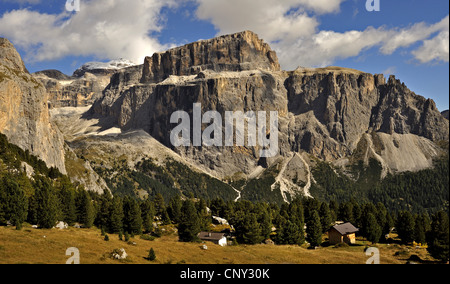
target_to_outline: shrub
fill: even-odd
[[[156,260],[156,256],[155,252],[153,248],[151,248],[149,252],[148,260],[151,261],[152,261]]]

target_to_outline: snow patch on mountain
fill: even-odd
[[[89,62],[84,64],[81,68],[85,70],[95,70],[104,69],[113,70],[117,70],[137,65],[137,64],[128,60],[124,59],[119,59],[117,60],[113,60],[109,62]]]

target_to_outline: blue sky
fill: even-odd
[[[0,36],[9,38],[19,50],[30,72],[48,69],[58,69],[69,75],[81,65],[89,61],[106,61],[119,58],[125,58],[140,63],[144,56],[179,45],[224,34],[248,30],[253,30],[277,51],[283,69],[292,70],[299,66],[341,66],[374,73],[394,74],[413,91],[425,97],[435,100],[440,110],[449,109],[449,3],[443,0],[380,0],[381,12],[370,12],[366,11],[366,0],[176,0],[80,0],[80,12],[68,12],[65,8],[65,0],[0,0]]]

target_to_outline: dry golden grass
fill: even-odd
[[[79,248],[81,264],[221,264],[364,264],[369,257],[364,254],[365,245],[362,241],[356,246],[336,248],[332,247],[322,247],[316,250],[309,250],[305,247],[293,246],[276,246],[264,245],[246,246],[246,245],[223,247],[207,242],[208,250],[203,250],[200,243],[180,243],[174,234],[150,241],[144,240],[138,236],[130,240],[137,245],[132,245],[118,239],[118,235],[109,235],[110,241],[105,241],[99,230],[95,229],[78,229],[72,228],[65,230],[40,230],[27,227],[20,231],[10,227],[0,227],[0,264],[64,264],[69,257],[65,253],[69,247]],[[404,264],[409,257],[414,254],[419,256],[423,260],[431,260],[424,249],[409,248],[397,245],[377,245],[380,251],[382,264]],[[124,248],[129,256],[127,260],[121,261],[111,259],[109,255],[115,249]],[[157,257],[156,261],[151,262],[146,259],[148,255],[150,248],[154,249]]]

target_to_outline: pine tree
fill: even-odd
[[[322,226],[319,215],[317,211],[313,211],[315,212],[312,212],[311,219],[306,223],[307,229],[306,227],[306,232],[307,236],[306,239],[310,244],[313,247],[319,246],[322,242]]]
[[[261,231],[262,238],[266,240],[270,238],[270,234],[272,233],[272,229],[273,225],[271,221],[271,217],[267,209],[263,209],[262,214],[261,212],[258,222],[260,223]]]
[[[148,259],[149,261],[153,261],[156,260],[156,256],[155,252],[153,248],[151,248],[149,252]]]
[[[431,229],[430,224],[431,223],[427,215],[424,214],[415,216],[415,221],[414,240],[415,242],[421,244],[425,244],[426,242],[426,238],[427,232]]]
[[[378,223],[376,218],[374,214],[370,213],[368,213],[363,222],[364,231],[365,231],[364,237],[366,237],[368,241],[372,242],[372,244],[378,243],[381,237],[382,233],[382,228]]]
[[[0,223],[5,223],[9,220],[15,226],[17,230],[20,230],[24,221],[26,220],[28,212],[28,201],[23,191],[15,181],[9,176],[0,179]]]
[[[401,239],[404,244],[412,243],[414,240],[414,233],[415,225],[414,218],[410,212],[409,211],[405,211],[400,213],[396,223],[396,227],[399,238]]]
[[[338,214],[339,208],[337,202],[335,200],[331,200],[329,204],[329,207],[333,222],[334,220],[335,222],[338,218]]]
[[[391,231],[388,229],[386,229],[391,227],[391,223],[387,223],[391,221],[392,220],[388,220],[388,216],[389,214],[387,209],[383,204],[379,202],[376,207],[376,212],[375,216],[379,225],[381,229],[381,235],[380,239],[385,241],[385,235],[386,235]]]
[[[121,198],[115,196],[112,201],[110,210],[110,219],[109,217],[110,223],[109,228],[112,233],[118,233],[122,231],[123,231],[123,221],[124,217],[123,208],[123,203]]]
[[[188,199],[188,200],[184,201],[181,210],[180,223],[178,227],[178,232],[180,242],[192,242],[198,240],[198,233],[201,232],[199,219],[196,208],[192,200]]]
[[[126,198],[125,198],[123,203],[124,223],[124,230],[132,234],[136,234],[140,235],[142,232],[142,221],[141,210],[139,205],[136,200],[135,200],[128,197]]]
[[[441,211],[434,215],[430,230],[427,236],[428,251],[433,258],[440,260],[444,262],[449,261],[449,218],[448,213]]]
[[[362,217],[363,213],[360,205],[354,201],[352,204],[352,217],[350,222],[355,226],[358,227],[360,227],[362,223]]]
[[[383,239],[385,235],[386,236],[390,234],[392,228],[394,227],[395,223],[393,219],[391,214],[388,212],[386,216],[386,221],[382,231],[382,237]]]
[[[152,201],[148,200],[143,201],[141,204],[142,224],[144,232],[147,233],[151,233],[153,230],[153,222],[155,214],[155,209]]]
[[[96,213],[96,218],[95,223],[97,227],[104,228],[107,230],[105,231],[111,232],[110,223],[110,219],[111,213],[110,211],[112,207],[112,197],[109,191],[105,191],[101,196],[99,200],[99,207],[97,215]]]
[[[87,228],[91,228],[93,225],[95,218],[95,212],[91,197],[89,193],[81,187],[78,191],[77,195],[78,195],[77,201],[78,221],[82,224]]]
[[[353,223],[354,224],[355,222],[353,216],[353,205],[349,202],[348,202],[340,205],[339,208],[338,218],[340,221]]]
[[[153,201],[155,208],[156,212],[156,216],[162,217],[163,213],[166,209],[164,198],[162,195],[163,194],[157,193],[159,194],[156,194]]]
[[[40,176],[35,176],[36,199],[35,199],[37,207],[36,210],[36,214],[37,222],[38,226],[45,229],[49,229],[53,228],[58,220],[59,212],[58,202],[57,197],[52,186],[44,177]]]
[[[201,231],[209,231],[211,223],[212,223],[212,218],[210,214],[208,212],[206,202],[202,199],[200,199],[196,206],[199,218],[200,228]]]
[[[68,224],[70,226],[74,225],[74,224],[77,220],[77,215],[75,197],[75,191],[71,185],[68,180],[63,180],[61,186],[61,190],[59,191],[59,195],[60,203],[64,205],[63,207],[62,205],[62,220]]]
[[[320,218],[322,227],[322,233],[325,233],[330,229],[332,221],[332,218],[328,204],[324,202],[325,203],[322,203],[320,208],[319,213]]]
[[[239,226],[241,231],[241,239],[242,243],[247,244],[259,244],[263,241],[264,237],[263,238],[261,228],[257,220],[257,218],[256,214],[252,213],[249,214],[245,214],[243,219],[243,223]]]
[[[297,224],[293,223],[292,222],[288,220],[283,226],[281,229],[280,234],[279,240],[280,244],[293,245],[299,245],[303,244],[305,239],[303,235],[302,234],[303,231],[301,231]]]
[[[176,195],[171,201],[168,208],[168,211],[170,219],[176,223],[176,224],[179,223],[181,214],[182,201],[179,195]]]

